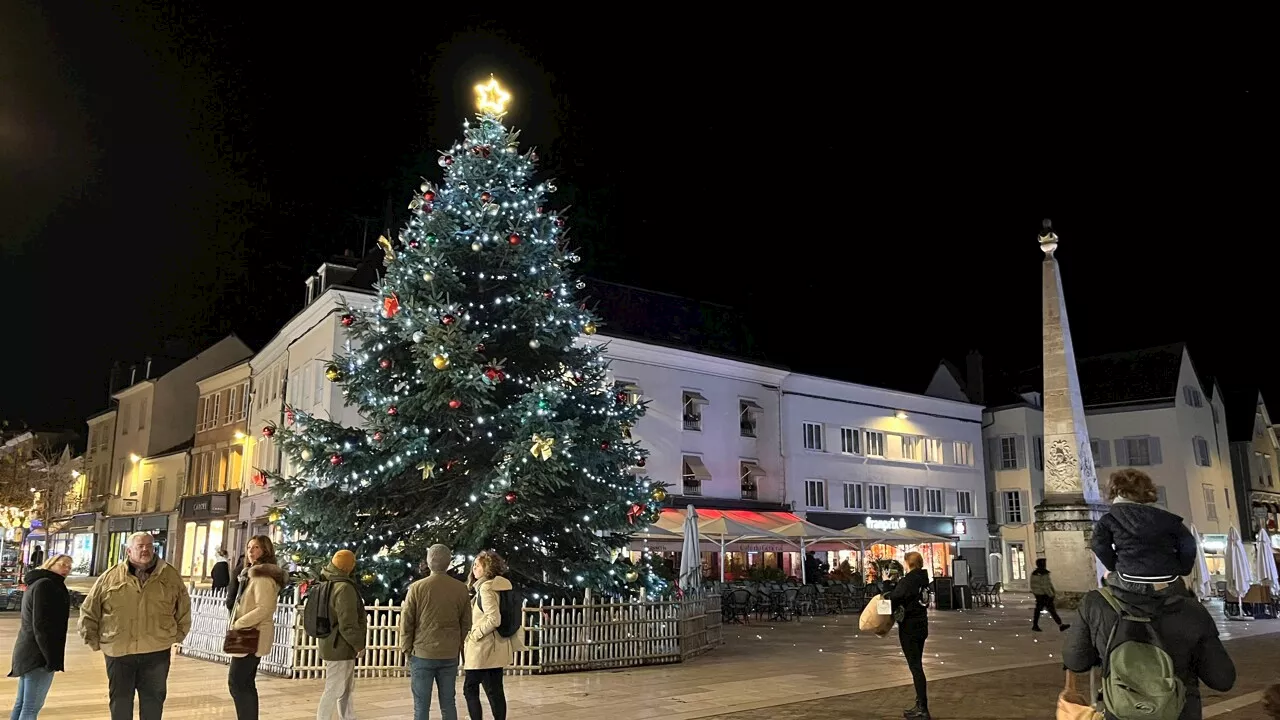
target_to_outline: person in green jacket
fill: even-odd
[[[332,583],[330,594],[330,615],[333,629],[327,637],[318,639],[319,652],[326,665],[326,685],[317,710],[317,720],[331,720],[336,707],[340,720],[355,720],[352,698],[354,689],[354,676],[357,658],[366,649],[367,621],[363,601],[352,577],[356,559],[350,550],[343,549],[336,552],[322,573],[321,579]]]
[[[1036,568],[1032,573],[1030,579],[1031,591],[1035,597],[1036,603],[1033,620],[1033,631],[1038,632],[1042,631],[1039,625],[1041,612],[1046,610],[1058,626],[1060,631],[1066,631],[1071,625],[1064,624],[1056,611],[1054,600],[1056,593],[1050,578],[1050,573],[1046,568],[1046,560],[1041,558],[1036,560]]]

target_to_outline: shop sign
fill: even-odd
[[[96,513],[84,513],[73,516],[68,525],[64,530],[65,531],[80,529],[91,529],[95,527],[96,523]]]
[[[894,519],[892,518],[880,520],[868,516],[865,521],[865,525],[868,529],[875,530],[883,530],[887,531],[898,530],[907,528],[907,522],[905,518]]]
[[[134,518],[113,518],[108,521],[108,532],[113,533],[123,532],[124,533],[129,533],[133,532],[134,526]]]
[[[155,515],[151,516],[137,518],[137,531],[167,530],[169,518],[168,515]]]
[[[229,494],[213,494],[183,499],[181,515],[188,518],[222,517],[229,513]]]

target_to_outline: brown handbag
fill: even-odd
[[[240,629],[228,629],[224,639],[223,652],[232,655],[254,655],[258,653],[260,633],[257,627]]]

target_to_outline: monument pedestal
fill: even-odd
[[[1083,595],[1099,586],[1099,581],[1105,570],[1092,551],[1091,544],[1094,526],[1098,518],[1108,510],[1108,506],[1088,503],[1079,497],[1063,501],[1047,500],[1035,508],[1035,532],[1041,539],[1041,549],[1046,559],[1056,593],[1055,603],[1058,608],[1075,609]]]

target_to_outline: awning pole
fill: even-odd
[[[802,574],[802,585],[807,584],[807,557],[805,551],[806,544],[804,536],[801,536],[800,541],[801,566]]]

